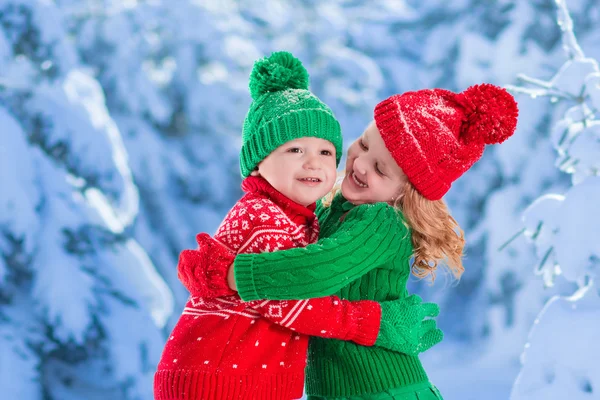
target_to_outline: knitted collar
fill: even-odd
[[[316,216],[314,212],[316,208],[316,202],[306,207],[299,204],[293,201],[274,188],[262,177],[250,176],[243,180],[242,185],[242,190],[247,193],[251,193],[261,195],[269,199],[282,209],[285,214],[296,224],[312,224]]]

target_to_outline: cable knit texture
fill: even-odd
[[[263,298],[278,299],[287,299],[292,292],[296,298],[309,298],[332,294],[372,269],[382,260],[391,258],[399,251],[408,251],[409,242],[398,243],[398,238],[410,238],[407,228],[394,208],[384,203],[355,207],[346,215],[344,224],[337,231],[325,236],[321,234],[321,239],[315,244],[278,253],[269,254],[268,258],[257,257],[250,255],[238,255],[235,260],[235,277],[239,294],[243,300],[251,300]],[[334,220],[342,215],[344,203],[353,206],[343,200],[342,204],[333,203],[331,207],[316,206],[320,222],[333,216],[333,224],[339,224]],[[323,292],[323,288],[327,288],[328,294]]]
[[[413,251],[410,234],[401,214],[386,204],[353,206],[338,193],[329,208],[318,204],[316,212],[321,223],[320,239],[318,243],[284,252],[238,255],[235,262],[236,284],[246,300],[261,298],[307,298],[336,294],[341,298],[352,300],[374,300],[382,302],[407,298],[406,283],[410,275],[410,258]],[[428,378],[418,357],[385,349],[377,346],[367,347],[332,339],[310,338],[306,383],[307,394],[329,397],[340,397],[382,392],[391,388],[407,387],[411,385],[428,382]],[[343,222],[339,219],[346,213]]]
[[[362,346],[372,346],[378,335],[382,309],[377,302],[367,300],[352,302],[333,296],[307,300],[259,300],[245,303],[236,295],[207,298],[192,294],[166,345],[155,375],[154,388],[156,400],[241,399],[290,399],[302,396],[309,335],[351,341]],[[314,206],[307,208],[293,202],[278,192],[262,178],[250,177],[243,181],[243,188],[247,193],[231,210],[215,234],[215,239],[219,242],[217,259],[227,259],[229,253],[251,252],[256,253],[280,250],[315,242],[319,232]],[[203,259],[198,250],[189,250],[179,267],[179,274],[194,284],[198,277],[208,282],[212,281],[210,274],[199,271],[192,263]],[[223,281],[223,272],[214,272]],[[210,285],[199,286],[202,291]]]
[[[517,127],[518,108],[513,96],[503,89],[490,84],[482,84],[473,86],[458,94],[442,89],[429,89],[394,95],[379,103],[374,109],[374,119],[386,146],[409,180],[422,195],[431,200],[439,200],[450,188],[452,183],[474,164],[482,155],[486,144],[501,143],[512,135]]]

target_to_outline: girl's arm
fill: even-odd
[[[333,294],[346,285],[378,266],[407,251],[406,246],[410,246],[410,238],[408,230],[398,212],[384,202],[371,205],[357,206],[348,213],[340,229],[328,237],[306,247],[279,251],[269,253],[245,254],[238,254],[235,259],[234,267],[237,289],[242,299],[246,301],[262,299],[303,299],[328,296]],[[192,262],[183,264],[180,257],[179,273],[191,277],[191,281],[209,279],[203,283],[193,282],[193,286],[206,288],[202,296],[215,296],[211,288],[222,292],[228,288],[226,281],[229,260],[232,256],[227,257],[208,235],[198,235],[198,259],[211,265],[212,278],[195,274],[188,270],[199,266]]]
[[[398,253],[401,243],[410,240],[407,229],[391,206],[384,203],[378,203],[374,205],[365,205],[356,207],[348,213],[340,228],[330,236],[303,248],[296,248],[277,252],[257,254],[240,254],[235,258],[234,271],[237,289],[241,298],[247,301],[261,298],[276,299],[305,299],[332,295],[358,278],[393,258]]]

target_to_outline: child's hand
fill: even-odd
[[[183,284],[193,296],[197,296],[209,298],[235,294],[236,292],[230,289],[228,283],[228,271],[234,260],[235,254],[226,248],[207,234],[203,233],[197,235],[198,250],[185,250],[180,253],[178,268],[178,277]]]
[[[434,303],[422,303],[422,299],[415,294],[403,299],[380,303],[382,311],[380,331],[375,345],[414,356],[432,347],[443,340],[443,332],[436,327],[436,322],[432,318],[439,314],[439,306]]]

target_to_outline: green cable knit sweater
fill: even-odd
[[[413,250],[409,231],[401,214],[385,203],[372,205],[354,206],[338,194],[329,208],[318,204],[317,213],[321,227],[319,242],[305,247],[269,253],[243,254],[236,257],[234,265],[235,276],[240,296],[246,301],[262,299],[302,299],[335,295],[348,300],[374,300],[380,302],[407,297],[406,283],[410,274],[409,262]],[[429,380],[418,358],[377,347],[365,347],[338,340],[310,338],[306,387],[307,394],[329,397],[337,397],[379,392],[422,382]],[[343,222],[339,220],[346,212]]]

